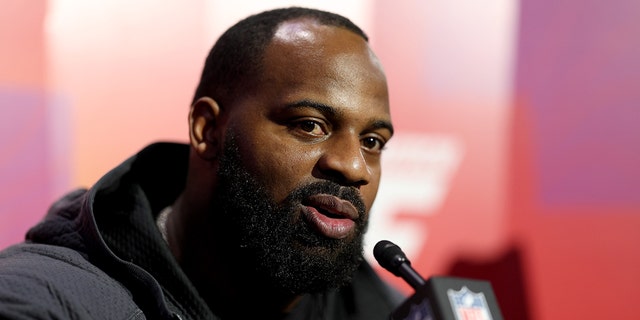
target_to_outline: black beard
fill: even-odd
[[[363,259],[363,237],[367,227],[366,208],[356,189],[342,186],[331,181],[322,181],[298,187],[278,206],[262,185],[242,166],[233,133],[229,133],[220,162],[216,200],[217,205],[214,219],[219,218],[222,226],[229,226],[224,238],[242,268],[246,267],[250,275],[257,275],[258,281],[272,289],[285,294],[297,294],[321,292],[331,288],[338,288],[348,283]],[[300,202],[310,196],[319,193],[333,195],[349,201],[358,209],[359,217],[356,221],[354,235],[341,240],[327,238],[315,232],[300,214]]]

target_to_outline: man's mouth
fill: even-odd
[[[358,211],[352,203],[346,200],[341,199],[335,196],[326,194],[317,194],[309,197],[302,202],[302,210],[303,216],[311,225],[316,231],[326,237],[334,239],[343,239],[350,235],[353,231],[356,225],[355,221],[359,216]]]

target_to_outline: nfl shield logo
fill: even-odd
[[[453,309],[456,320],[493,320],[490,313],[485,297],[483,293],[475,293],[471,291],[464,285],[458,292],[452,289],[446,291]]]

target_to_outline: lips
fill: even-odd
[[[326,237],[334,239],[343,239],[350,235],[355,227],[355,221],[359,216],[358,211],[352,203],[334,196],[325,194],[319,194],[311,196],[304,201],[302,213],[306,219],[315,230]]]

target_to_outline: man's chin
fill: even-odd
[[[336,244],[336,242],[346,242],[343,240],[328,239],[331,241],[323,241],[320,243],[333,242],[332,245],[312,245],[301,243],[295,243],[290,247],[295,253],[294,265],[287,266],[288,272],[293,271],[298,274],[298,281],[294,284],[289,282],[289,287],[288,289],[296,293],[309,293],[320,292],[328,289],[341,287],[349,283],[358,266],[362,263],[362,247],[361,242]],[[279,279],[282,283],[288,283],[283,279]]]

